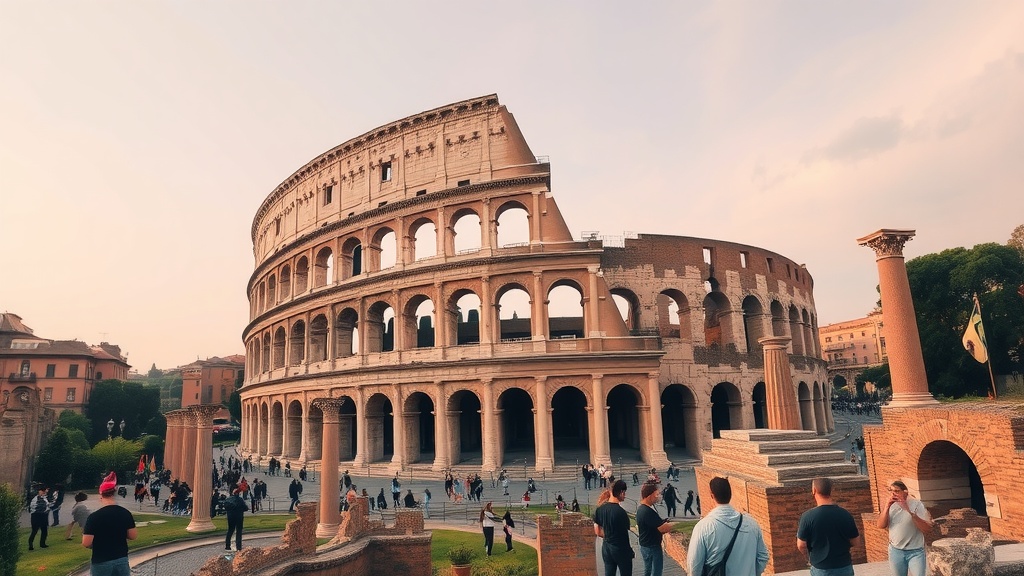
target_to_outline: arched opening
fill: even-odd
[[[273,367],[276,369],[285,367],[286,334],[284,327],[278,327],[275,332],[273,344]]]
[[[919,456],[917,464],[917,474],[920,498],[934,518],[948,514],[950,510],[958,508],[972,508],[981,516],[987,516],[983,483],[975,463],[965,451],[954,443],[944,440],[937,440],[926,445]]]
[[[274,402],[271,408],[270,419],[269,444],[269,454],[279,456],[282,454],[283,427],[283,405],[279,402]]]
[[[306,419],[308,442],[306,455],[306,460],[320,460],[322,456],[323,422],[323,415],[321,410],[311,403],[307,410],[308,414]]]
[[[719,438],[721,430],[730,430],[741,425],[742,420],[740,392],[736,386],[728,382],[721,382],[714,387],[711,394],[712,430],[714,438]]]
[[[584,338],[584,326],[585,328],[582,290],[573,282],[564,280],[555,283],[548,293],[548,327],[549,339],[563,339]]]
[[[798,386],[798,401],[800,412],[802,429],[811,431],[815,430],[814,413],[811,397],[811,393],[807,384],[801,381]]]
[[[321,314],[313,318],[310,324],[310,362],[319,362],[327,359],[328,325],[328,321],[325,315]]]
[[[697,457],[700,453],[696,395],[687,387],[680,384],[671,384],[662,392],[661,401],[663,435],[666,453],[671,461]]]
[[[341,280],[345,280],[359,275],[362,270],[362,246],[360,242],[357,238],[348,238],[342,245],[341,255],[342,257]]]
[[[298,458],[301,452],[302,426],[302,404],[297,400],[293,400],[288,404],[285,445],[282,453],[282,457],[291,459]]]
[[[716,291],[709,292],[703,301],[704,313],[705,345],[709,347],[718,347],[723,348],[729,344],[732,344],[731,337],[730,310],[729,301],[723,293]]]
[[[551,401],[552,434],[556,463],[562,456],[562,461],[571,461],[580,456],[588,462],[591,456],[588,450],[589,446],[589,425],[587,413],[587,402],[585,394],[580,390],[572,386],[564,386],[555,392]]]
[[[406,303],[405,323],[405,348],[425,348],[435,346],[434,320],[435,316],[434,305],[431,299],[423,295],[416,295]]]
[[[277,284],[276,279],[274,275],[270,275],[267,283],[268,307],[273,307],[277,302]]]
[[[295,294],[297,295],[302,294],[308,291],[309,260],[306,256],[302,256],[296,261],[295,270]]]
[[[517,460],[531,461],[535,456],[535,442],[534,409],[533,401],[528,392],[518,388],[511,388],[506,390],[498,397],[497,404],[501,421],[500,427],[501,439],[501,445],[504,450],[504,457],[503,461],[507,466]],[[547,412],[537,411],[537,418],[548,416]]]
[[[356,454],[358,429],[356,416],[357,408],[353,399],[347,396],[341,396],[342,404],[339,411],[339,461],[349,461],[353,460]]]
[[[328,247],[323,247],[316,255],[314,267],[314,288],[328,285],[333,283],[333,265],[334,259],[332,250]]]
[[[291,295],[291,270],[290,266],[286,265],[281,268],[279,283],[279,297],[282,301],[289,298]]]
[[[799,313],[795,306],[791,306],[789,310],[789,315],[790,331],[792,338],[792,345],[793,355],[800,356],[805,355],[805,351],[803,339],[803,331],[801,327]]]
[[[611,290],[613,300],[630,334],[635,335],[639,334],[640,324],[640,317],[639,313],[640,307],[639,300],[634,292],[624,288],[616,288]]]
[[[510,202],[503,205],[498,209],[496,221],[497,227],[497,247],[508,247],[529,245],[530,240],[529,213],[519,202]]]
[[[297,320],[292,326],[291,330],[289,363],[294,366],[302,364],[305,360],[305,322],[301,320]]]
[[[265,284],[261,282],[258,289],[258,309],[260,313],[264,312],[266,310],[265,295],[266,289]]]
[[[452,229],[454,254],[461,254],[479,251],[482,245],[481,224],[479,216],[474,212],[470,210],[460,210],[453,215],[453,224]]]
[[[822,387],[818,382],[814,382],[812,386],[812,395],[813,407],[815,418],[815,429],[818,434],[825,434],[828,432],[826,424],[826,408],[825,397],[823,393]]]
[[[759,382],[754,387],[752,393],[752,402],[754,421],[754,427],[759,429],[768,427],[767,403],[766,398],[766,388],[765,383]]]
[[[367,255],[368,259],[368,269],[371,271],[388,269],[394,267],[397,261],[397,237],[394,231],[386,227],[378,230],[374,235],[370,246],[370,250]]]
[[[366,406],[366,420],[367,430],[366,434],[367,456],[369,462],[386,461],[390,460],[394,454],[394,414],[391,400],[383,394],[377,393],[369,397]]]
[[[746,350],[750,353],[760,353],[761,346],[758,340],[764,336],[762,320],[763,316],[763,308],[759,300],[754,296],[750,295],[743,299],[742,305]]]
[[[481,404],[479,399],[472,391],[461,390],[454,393],[449,399],[449,410],[455,414],[450,421],[451,440],[454,444],[451,451],[451,463],[456,464],[473,460],[482,460],[481,447],[482,430],[481,415]]]
[[[468,290],[459,290],[452,296],[451,300],[454,304],[453,308],[455,312],[452,325],[454,329],[448,332],[454,336],[456,345],[475,344],[480,343],[480,316],[481,302],[479,297],[474,293]]]
[[[336,321],[335,352],[336,357],[346,357],[358,354],[358,314],[353,308],[345,308],[339,314]]]
[[[784,309],[780,302],[773,300],[770,305],[770,310],[772,318],[772,331],[774,337],[787,336],[786,323],[786,318]]]
[[[261,371],[262,362],[261,357],[261,337],[256,337],[250,345],[250,349],[251,353],[249,366],[246,368],[249,372],[250,376]]]
[[[437,244],[436,227],[433,222],[428,219],[422,219],[415,221],[411,228],[414,245],[413,248],[415,262],[437,256]]]
[[[268,455],[269,444],[268,441],[270,436],[269,431],[269,408],[266,404],[262,404],[259,409],[259,432],[257,442],[258,440],[258,453],[262,455]]]
[[[834,389],[839,390],[844,389],[848,385],[848,381],[844,376],[840,374],[836,374],[833,379],[832,384]]]
[[[435,457],[435,409],[433,400],[427,394],[420,392],[414,392],[406,398],[403,419],[403,427],[405,431],[406,453],[408,462],[433,462]]]
[[[691,341],[691,332],[689,316],[689,302],[681,291],[674,289],[667,289],[658,294],[656,300],[658,333],[662,337],[679,338],[684,341]]]
[[[271,350],[271,338],[269,333],[264,333],[262,341],[262,351],[261,368],[262,372],[267,372],[270,370],[271,356],[270,352]]]
[[[394,350],[394,309],[385,302],[377,302],[370,307],[367,314],[366,331],[366,349],[368,353],[388,352]]]
[[[501,341],[529,340],[532,336],[531,329],[530,296],[525,289],[517,285],[509,285],[499,292],[497,299]]]
[[[638,452],[641,447],[638,406],[641,401],[639,393],[631,386],[627,384],[619,384],[610,389],[607,395],[607,409],[609,445],[612,457],[625,456],[631,460],[640,460]]]

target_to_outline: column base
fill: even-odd
[[[447,459],[436,458],[432,466],[432,471],[438,472],[446,470],[450,467]]]
[[[913,392],[911,393],[895,393],[889,404],[882,408],[899,408],[914,407],[937,406],[940,404],[929,392]]]
[[[205,532],[215,530],[216,528],[211,519],[199,519],[193,518],[190,523],[186,528],[186,531],[191,532]]]
[[[536,460],[536,471],[553,471],[554,466],[552,458],[538,457]]]
[[[341,523],[318,523],[316,530],[316,538],[331,538],[336,537]]]
[[[594,456],[593,466],[598,467],[602,464],[609,466],[614,464],[610,455],[611,454],[598,454]]]
[[[652,451],[649,457],[649,465],[659,470],[667,468],[670,462],[664,449],[659,451]]]

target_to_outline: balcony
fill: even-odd
[[[36,374],[33,372],[27,374],[11,373],[8,380],[12,383],[35,383],[37,380]]]

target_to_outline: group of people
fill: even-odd
[[[493,506],[491,502],[487,502],[480,512],[479,521],[481,524],[484,537],[484,545],[487,556],[491,556],[492,552],[494,537],[494,529],[499,521],[493,510]],[[510,509],[506,509],[504,514],[500,521],[502,526],[506,545],[506,552],[515,552],[512,537],[512,531],[515,526]]]
[[[585,489],[588,490],[599,487],[605,488],[611,485],[615,480],[612,469],[602,464],[595,468],[592,464],[588,463],[582,466],[581,472],[584,482]]]
[[[453,476],[450,471],[445,471],[444,484],[444,489],[449,500],[455,503],[460,503],[465,499],[481,502],[484,488],[484,483],[479,474],[467,474],[463,479],[457,476]],[[507,475],[503,469],[499,477],[505,490],[507,496],[508,480]]]

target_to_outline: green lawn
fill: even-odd
[[[23,547],[17,567],[17,576],[63,576],[87,564],[91,556],[91,550],[81,547],[81,529],[76,526],[75,537],[70,541],[63,540],[66,527],[50,528],[47,542],[49,546],[46,550],[39,548],[38,535],[34,552],[26,550],[30,528],[19,529],[19,541]],[[155,521],[164,523],[139,526],[137,539],[129,543],[129,550],[135,550],[168,542],[202,538],[227,532],[226,518],[222,517],[214,519],[216,530],[195,534],[184,531],[191,519],[187,517],[135,514],[136,523]],[[286,523],[294,519],[294,515],[272,515],[265,514],[245,517],[245,533],[282,531]]]
[[[536,549],[517,541],[513,534],[513,546],[515,552],[505,552],[504,534],[496,527],[494,544],[491,557],[487,557],[484,550],[482,533],[447,530],[432,530],[431,564],[442,573],[451,566],[446,554],[450,548],[460,545],[465,545],[478,553],[473,559],[474,573],[479,569],[486,570],[492,567],[499,571],[505,566],[521,566],[522,575],[536,575],[538,571],[538,558]]]

